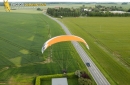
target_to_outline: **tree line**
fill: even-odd
[[[64,8],[60,7],[62,8],[48,8],[47,10],[47,14],[49,14],[51,16],[58,17],[62,16],[67,17],[79,17],[80,15],[81,14],[79,9],[69,8]]]
[[[116,17],[114,16],[119,17],[126,17],[130,16],[130,13],[127,12],[130,12],[130,9],[126,11],[122,8],[124,7],[119,6],[121,7],[113,6],[107,7],[105,6],[97,5],[96,4],[94,8],[90,7],[85,7],[84,5],[80,8],[83,9],[91,9],[91,11],[86,11],[82,10],[81,13],[82,16],[89,16],[94,17],[92,16],[106,17]],[[117,11],[117,13],[112,13],[112,11]],[[118,13],[118,11],[122,11],[122,13]],[[124,12],[124,13],[123,14],[123,12]]]
[[[82,15],[83,16],[98,17],[130,17],[130,13],[112,13],[108,11],[104,12],[96,12],[92,11],[90,12],[83,12]]]
[[[60,7],[54,8],[48,8],[47,10],[47,14],[54,17],[61,17],[59,16],[68,17],[73,17],[86,16],[95,17],[93,16],[98,17],[96,16],[101,17],[130,17],[130,13],[127,12],[130,12],[130,9],[127,10],[125,14],[125,10],[123,9],[124,8],[120,6],[120,7],[115,6],[105,7],[107,6],[95,5],[94,9],[93,7],[85,7],[85,5],[84,5],[79,8],[74,8],[76,9],[72,8],[64,8]],[[122,11],[123,12],[124,11],[124,13],[113,13],[109,11]],[[86,11],[83,9],[87,9],[92,11]]]

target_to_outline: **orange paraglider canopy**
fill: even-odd
[[[53,44],[60,42],[69,41],[76,41],[83,42],[87,47],[89,50],[89,47],[85,41],[85,40],[80,37],[72,35],[60,35],[62,36],[57,36],[52,38],[45,42],[42,48],[42,52],[43,54],[44,50]]]

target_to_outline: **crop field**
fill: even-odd
[[[49,39],[48,35],[49,31],[52,37],[54,36],[66,34],[64,32],[58,24],[45,16],[41,13],[25,13],[25,10],[23,13],[13,12],[0,12],[0,84],[7,85],[5,84],[14,85],[32,85],[34,82],[36,76],[43,75],[63,73],[62,70],[67,70],[67,72],[73,72],[79,69],[86,70],[86,68],[82,61],[76,52],[74,48],[70,42],[65,42],[56,44],[48,48],[44,53],[43,55],[41,52],[41,48],[44,42]],[[50,53],[50,50],[52,50],[52,53]]]
[[[69,29],[72,33],[79,36],[84,38],[90,47],[89,54],[93,60],[97,65],[112,85],[129,85],[130,83],[129,78],[130,80],[130,44],[129,46],[130,40],[130,21],[130,17],[92,17],[79,17],[77,18],[63,18],[62,20],[60,19]]]
[[[49,47],[42,55],[41,48],[44,42],[49,39],[49,32],[51,37],[65,34],[59,25],[42,14],[41,11],[37,11],[36,9],[25,9],[11,10],[11,12],[6,12],[3,10],[3,6],[0,6],[0,85],[34,85],[35,77],[41,75],[55,74],[62,73],[62,70],[67,70],[67,72],[73,72],[79,69],[86,70],[86,68],[82,61],[76,52],[74,48],[70,42],[59,43]],[[90,51],[88,53],[96,64],[100,69],[112,85],[129,85],[130,83],[129,78],[130,80],[130,44],[129,46],[130,40],[130,28],[129,30],[130,24],[130,17],[125,17],[101,18],[97,17],[93,18],[88,17],[86,18],[82,17],[78,18],[67,18],[59,19],[66,25],[67,25],[72,33],[85,39],[88,43],[90,47]],[[45,9],[48,7],[56,7],[60,6],[67,7],[72,7],[76,8],[81,6],[84,4],[72,5],[68,4],[64,5],[60,4],[61,5],[53,4],[55,5],[48,4],[48,6],[42,8]],[[85,6],[95,6],[92,4],[85,4]],[[69,80],[70,83],[75,80]],[[46,81],[49,82],[51,81]]]

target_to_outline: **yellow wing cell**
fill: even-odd
[[[4,2],[4,4],[5,10],[10,12],[10,6],[8,0],[3,0]]]

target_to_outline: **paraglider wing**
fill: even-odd
[[[11,12],[10,11],[10,6],[8,0],[3,0],[4,2],[4,7],[6,10],[7,11]]]
[[[80,37],[72,35],[60,35],[62,36],[57,36],[52,38],[45,42],[43,46],[41,52],[42,50],[42,53],[50,46],[53,44],[60,42],[69,41],[76,41],[83,42],[89,50],[89,47],[85,41],[85,40]]]

